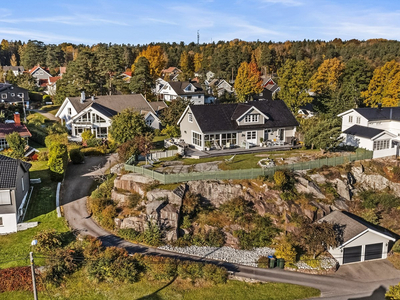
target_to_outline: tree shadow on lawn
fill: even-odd
[[[176,280],[178,276],[176,276],[178,275],[174,276],[172,280],[165,285],[160,288],[154,292],[148,295],[138,298],[136,299],[139,300],[159,300],[164,299],[158,295],[158,293],[169,286]]]

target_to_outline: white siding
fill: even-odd
[[[355,125],[366,126],[368,126],[368,120],[362,116],[358,113],[354,111],[343,116],[342,119],[342,131],[344,131],[349,128]],[[349,117],[353,118],[352,119],[352,122],[349,121]],[[357,123],[357,118],[361,118],[358,120],[361,122]]]
[[[0,234],[5,234],[10,233],[17,232],[17,217],[15,213],[11,213],[9,214],[0,214],[0,218],[2,218],[3,225],[1,226],[0,227]]]

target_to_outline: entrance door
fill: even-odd
[[[375,244],[365,245],[365,260],[380,259],[382,258],[383,247],[383,243],[379,243]]]
[[[255,131],[250,131],[246,132],[246,139],[248,142],[256,145],[257,143],[257,132]]]
[[[357,262],[361,261],[361,256],[362,246],[355,246],[357,247],[352,247],[344,248],[343,255],[343,264]]]

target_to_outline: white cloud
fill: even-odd
[[[0,33],[9,36],[8,40],[9,39],[15,40],[17,35],[19,39],[30,40],[39,40],[45,42],[67,42],[65,41],[71,42],[75,42],[87,44],[91,43],[95,43],[95,41],[84,38],[76,38],[76,37],[60,35],[56,34],[33,31],[22,30],[13,28],[0,28]]]
[[[299,6],[304,4],[304,3],[297,0],[259,0],[263,3],[281,4],[287,6]]]

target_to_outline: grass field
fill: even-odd
[[[45,111],[54,115],[56,114],[60,107],[60,105],[47,105],[40,108],[40,109]]]
[[[24,222],[34,221],[38,221],[39,225],[34,228],[12,234],[0,236],[0,268],[5,268],[17,266],[24,266],[29,265],[28,260],[25,259],[31,250],[30,244],[34,236],[40,231],[46,229],[55,229],[60,232],[68,232],[69,230],[63,218],[57,218],[55,207],[55,203],[56,183],[50,180],[50,175],[48,171],[47,162],[41,162],[33,162],[30,171],[31,178],[41,178],[42,183],[33,185],[33,190],[31,199]],[[35,262],[39,265],[43,265],[44,261],[39,259]]]
[[[236,155],[232,162],[227,162],[223,161],[232,157],[234,155],[230,154],[225,156],[221,156],[208,158],[192,159],[188,158],[182,159],[183,158],[172,157],[160,159],[160,163],[167,161],[178,160],[182,161],[184,165],[192,165],[202,163],[218,161],[222,161],[218,168],[225,170],[233,170],[255,168],[260,168],[257,164],[259,160],[263,158],[262,155],[268,155],[273,158],[277,157],[285,159],[286,158],[295,156],[299,156],[303,154],[308,155],[314,154],[319,152],[320,150],[299,150],[283,151],[278,151],[262,152],[246,154],[242,154]],[[154,165],[157,166],[157,164]]]
[[[86,279],[86,276],[81,271],[68,278],[62,286],[58,288],[52,287],[47,287],[47,291],[39,292],[39,299],[83,299],[87,300],[91,299],[96,300],[132,299],[151,300],[175,300],[179,299],[196,300],[244,300],[263,300],[267,299],[272,300],[281,300],[304,299],[312,297],[319,297],[320,291],[312,288],[280,283],[248,283],[236,281],[228,281],[227,283],[214,286],[207,285],[200,287],[195,286],[187,281],[178,280],[172,283],[150,282],[144,279],[138,283],[126,284],[95,283]],[[0,294],[0,299],[15,300],[19,300],[32,299],[32,293],[26,292],[13,292]]]

